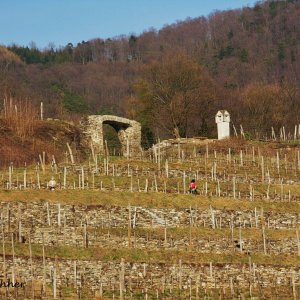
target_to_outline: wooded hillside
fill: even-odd
[[[215,12],[207,17],[188,19],[166,26],[158,31],[150,29],[138,36],[122,36],[105,40],[99,38],[59,48],[51,47],[41,50],[32,45],[28,47],[13,45],[7,48],[0,47],[0,98],[11,97],[18,100],[29,99],[34,103],[44,102],[46,117],[66,118],[88,113],[94,114],[111,113],[136,119],[143,122],[144,138],[150,145],[156,137],[164,138],[175,134],[173,128],[177,127],[177,134],[184,136],[204,135],[210,137],[215,137],[214,113],[219,109],[226,108],[231,114],[233,123],[238,127],[241,123],[249,136],[270,134],[272,125],[277,133],[282,125],[292,132],[295,125],[300,123],[300,93],[299,89],[300,77],[300,0],[288,0],[286,1],[261,1],[251,8]],[[162,107],[155,104],[156,87],[151,85],[151,79],[161,78],[164,86],[169,82],[169,100],[173,109],[183,109],[183,99],[192,104],[184,107],[186,118],[178,120],[163,127],[161,118],[168,116],[172,113],[167,110],[160,114]],[[180,73],[197,78],[206,78],[201,86],[187,86],[186,83],[194,79],[187,77],[181,82],[181,76],[172,76]],[[172,74],[158,74],[164,70],[156,69],[157,63],[168,67]]]

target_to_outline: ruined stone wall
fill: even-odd
[[[86,225],[89,246],[110,247],[127,246],[128,241],[126,234],[119,236],[110,232],[115,228],[121,228],[126,229],[128,225],[128,207],[95,205],[91,206],[50,204],[46,202],[15,203],[0,202],[1,224],[4,224],[6,232],[5,238],[9,240],[11,232],[18,236],[21,225],[21,233],[27,243],[29,235],[33,244],[42,244],[43,238],[46,245],[67,245],[85,247],[84,233]],[[137,234],[134,240],[134,247],[141,249],[146,248],[156,250],[162,248],[166,249],[187,250],[189,245],[189,236],[177,237],[172,235],[170,228],[193,225],[192,227],[216,229],[225,228],[232,228],[236,234],[240,229],[255,228],[261,230],[262,222],[267,229],[296,229],[300,223],[300,216],[296,213],[267,212],[250,210],[243,211],[219,210],[211,208],[200,211],[194,208],[190,209],[166,209],[135,207],[131,207],[132,222],[134,227],[147,229],[158,228],[167,228],[167,238],[153,234],[149,237],[146,233]],[[234,251],[240,251],[239,241],[234,241],[231,237],[231,233],[226,236],[212,240],[209,235],[201,238],[192,237],[193,247],[199,252],[206,253],[213,251],[220,253],[230,253]],[[279,240],[267,238],[267,253],[272,254],[298,254],[297,242],[295,237],[284,238]],[[242,232],[243,251],[254,253],[263,252],[263,240],[254,240],[248,237]]]
[[[104,154],[105,150],[105,146],[103,138],[103,124],[107,124],[111,126],[116,130],[121,144],[123,156],[128,157],[133,157],[139,155],[140,151],[141,143],[141,126],[138,122],[124,118],[115,116],[107,115],[92,115],[87,117],[83,122],[82,120],[83,139],[85,143],[88,147],[93,146],[96,153]]]

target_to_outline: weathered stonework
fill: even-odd
[[[105,146],[103,138],[103,124],[108,124],[116,130],[121,144],[123,156],[128,157],[132,157],[136,156],[140,153],[141,141],[141,126],[139,122],[116,116],[108,115],[91,115],[86,118],[82,123],[84,138],[85,142],[89,145],[92,144],[96,153],[104,154],[105,150]]]

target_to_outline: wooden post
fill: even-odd
[[[74,286],[76,290],[77,284],[77,268],[76,259],[74,262],[74,268],[73,266],[74,270]]]
[[[154,181],[155,187],[155,191],[158,192],[158,188],[157,179],[155,175],[154,176]]]
[[[243,152],[244,151],[240,150],[240,166],[243,166]]]
[[[236,199],[236,181],[235,183],[236,178],[234,176],[233,179],[233,198]]]
[[[92,141],[90,144],[91,152],[93,160],[93,162],[96,162],[96,157],[93,145]]]
[[[211,205],[210,204],[211,218],[212,224],[212,228],[215,229],[215,217],[213,209]]]
[[[9,166],[9,189],[12,189],[12,168],[13,167]]]
[[[233,278],[231,276],[230,279],[230,289],[232,300],[234,296]]]
[[[84,248],[88,248],[88,244],[87,229],[87,225],[85,222],[84,227]]]
[[[57,299],[57,288],[56,284],[57,286],[56,270],[56,264],[53,268],[53,299]]]
[[[49,208],[49,204],[50,203],[46,202],[47,216],[48,227],[49,226],[51,226],[50,213]]]
[[[81,167],[81,175],[82,185],[81,186],[83,190],[85,187],[85,182],[84,169],[85,168]]]
[[[256,206],[254,210],[255,220],[255,227],[258,228],[258,218]]]
[[[67,146],[69,153],[72,165],[73,163],[74,165],[74,159],[72,151],[70,146],[68,142],[67,145]]]
[[[297,300],[297,295],[295,281],[295,271],[293,271],[292,274],[292,284],[293,296],[293,300]]]
[[[128,161],[130,157],[130,153],[129,140],[128,135],[126,138],[126,155]]]
[[[40,105],[40,115],[42,121],[44,118],[43,104],[43,102],[41,102]]]
[[[12,266],[12,283],[15,284],[15,256],[14,241],[13,232],[11,235],[12,251],[12,261],[13,259]]]
[[[23,242],[22,241],[22,227],[21,218],[18,223],[18,228],[19,226],[18,230],[19,228],[18,232],[19,230],[18,235],[19,243]]]
[[[11,221],[10,223],[11,212],[9,206],[9,202],[7,205],[7,221],[8,219],[7,226],[7,231],[10,232],[10,225]]]
[[[120,273],[120,300],[124,300],[124,296],[123,293],[125,289],[125,267],[124,260],[122,257],[120,267],[121,268]]]
[[[41,166],[43,173],[44,175],[45,173],[45,167],[42,156],[39,154],[39,158]]]
[[[24,171],[24,175],[23,173],[24,177],[23,176],[24,179],[23,181],[24,189],[26,189],[27,183],[26,169],[25,167]]]
[[[240,250],[241,254],[243,251],[243,245],[242,236],[241,229],[241,225],[240,223],[239,230],[239,236]]]
[[[264,168],[264,159],[262,155],[261,157],[261,171],[262,179],[262,183],[264,183],[265,177],[264,171],[265,173]]]
[[[266,255],[267,254],[266,243],[265,231],[265,227],[263,224],[262,228],[262,232],[263,242],[264,254]]]
[[[137,207],[134,207],[134,212],[132,224],[132,228],[135,228],[136,227],[136,223],[137,211]]]
[[[58,226],[61,226],[61,211],[60,202],[58,205],[58,216],[57,223],[58,221]]]
[[[300,256],[300,246],[299,233],[297,228],[296,230],[297,243],[298,251],[298,256]]]
[[[190,216],[190,220],[189,233],[189,251],[192,251],[192,216]],[[190,210],[190,215],[191,213],[191,208]]]
[[[179,263],[179,269],[178,271],[179,275],[178,273],[179,277],[179,291],[181,294],[182,284],[182,262],[180,258]]]
[[[130,250],[131,246],[131,207],[129,203],[128,208],[128,247]]]
[[[42,248],[43,264],[43,290],[45,296],[46,293],[46,268],[45,253],[44,238],[44,234],[42,234]]]
[[[166,222],[165,220],[164,234],[164,246],[167,247],[167,229]]]
[[[41,188],[40,184],[40,180],[39,169],[37,172],[37,186],[39,190]]]
[[[95,174],[93,171],[92,176],[92,188],[94,191],[95,187]]]
[[[160,171],[161,167],[161,158],[160,143],[160,139],[158,139],[158,171]]]
[[[32,283],[33,285],[33,272],[32,257],[32,250],[31,241],[31,237],[29,233],[29,253],[30,259],[29,257],[30,261],[29,259],[30,267],[30,272]]]
[[[165,165],[165,170],[166,176],[168,179],[169,175],[169,172],[168,161],[166,158]]]
[[[98,155],[95,155],[95,172],[97,175],[98,171]]]
[[[183,172],[183,191],[185,195],[186,193],[186,175],[184,170]]]
[[[275,131],[273,127],[270,128],[272,129],[271,138],[274,140],[276,140],[276,136]]]
[[[2,223],[2,248],[3,264],[3,277],[5,282],[7,277],[6,274],[6,263],[5,248],[5,239],[4,226]]]
[[[67,168],[68,167],[64,166],[64,170],[63,181],[63,186],[65,190],[67,186]]]
[[[133,177],[131,173],[130,184],[130,191],[133,192]]]

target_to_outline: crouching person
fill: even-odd
[[[189,190],[190,193],[193,194],[197,194],[197,187],[196,183],[194,179],[192,179],[190,183]]]
[[[55,189],[57,184],[56,183],[56,182],[53,177],[52,177],[50,181],[48,183],[48,187],[50,191],[54,191]]]

